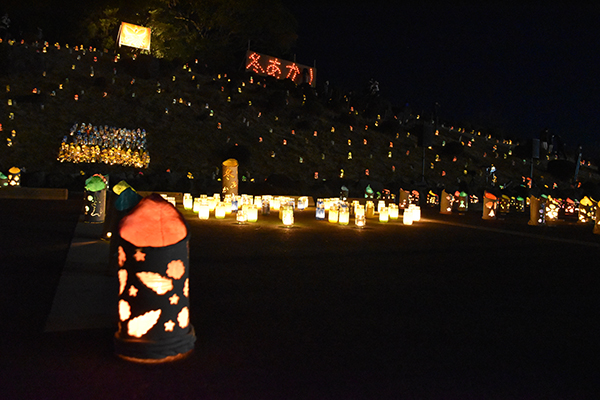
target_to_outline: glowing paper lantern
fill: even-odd
[[[241,224],[245,223],[247,220],[247,216],[245,207],[241,208],[243,209],[239,209],[236,215],[236,221]]]
[[[413,222],[419,222],[421,218],[421,211],[419,206],[412,204],[409,206],[409,210],[411,213]]]
[[[308,198],[307,196],[303,196],[298,198],[298,202],[297,206],[299,210],[303,210],[307,208],[308,208]]]
[[[497,200],[496,196],[488,192],[484,192],[483,208],[483,212],[482,219],[495,219],[496,217]]]
[[[201,201],[201,199],[196,199],[198,200],[197,204],[198,204],[197,210],[199,219],[204,220],[208,220],[209,218],[210,212],[210,208],[207,200]]]
[[[381,207],[379,211],[379,222],[383,222],[385,223],[389,221],[389,219],[388,208],[384,206],[385,207]]]
[[[408,208],[405,208],[403,212],[403,224],[406,225],[412,225],[413,223],[413,214],[412,209]]]
[[[151,34],[151,29],[146,27],[138,26],[130,23],[122,22],[119,30],[118,37],[117,41],[119,46],[127,46],[149,51],[150,50]]]
[[[219,202],[215,208],[215,218],[220,219],[224,219],[226,215],[226,204],[223,202]]]
[[[339,214],[337,206],[333,205],[332,205],[329,210],[328,217],[328,221],[331,223],[338,223],[338,220]]]
[[[365,212],[365,217],[368,218],[373,218],[374,216],[374,205],[373,201],[369,200],[366,201]]]
[[[398,206],[394,203],[390,203],[388,209],[388,211],[389,219],[393,220],[397,220],[399,217],[399,210]]]
[[[246,212],[247,216],[247,221],[250,222],[257,222],[258,218],[258,211],[259,209],[257,205],[251,205],[247,208]]]
[[[503,214],[508,214],[510,210],[510,199],[507,195],[503,194],[500,198],[498,202],[498,213]]]
[[[324,220],[325,218],[325,207],[324,200],[320,198],[317,199],[316,208],[316,219],[319,220]]]
[[[232,158],[223,162],[222,167],[223,175],[222,184],[223,186],[221,191],[225,194],[231,194],[238,195],[238,161]]]
[[[194,200],[191,194],[189,193],[184,193],[183,196],[183,206],[185,210],[192,210],[193,208],[193,200]]]
[[[448,193],[444,190],[443,189],[440,198],[440,214],[451,214],[452,212],[452,207],[454,200],[454,196]]]
[[[527,225],[545,225],[545,202],[541,199],[539,199],[534,196],[530,196],[530,219]]]
[[[386,204],[384,200],[379,200],[378,203],[377,208],[377,212],[380,213],[381,211],[381,209],[386,207]]]
[[[7,179],[8,177],[8,185],[13,187],[20,186],[21,182],[21,170],[17,167],[13,167],[9,169]]]
[[[345,203],[340,206],[339,210],[338,221],[340,225],[348,225],[349,223],[350,215],[350,211],[347,203]]]
[[[282,210],[282,217],[281,219],[284,226],[292,226],[294,223],[294,211],[293,207],[289,206],[284,206]]]
[[[183,216],[169,203],[155,193],[141,200],[135,208],[121,220],[118,234],[115,239],[118,245],[117,257],[119,286],[119,300],[118,309],[119,319],[118,330],[115,335],[115,350],[118,355],[129,360],[141,362],[163,362],[182,357],[193,349],[196,335],[189,319],[189,255],[188,248],[189,234]]]

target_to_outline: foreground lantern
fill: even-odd
[[[368,218],[373,218],[374,216],[374,202],[370,200],[368,200],[366,201],[365,212],[365,217]]]
[[[223,202],[219,202],[215,208],[215,218],[220,219],[224,219],[226,215],[226,204]]]
[[[328,217],[328,221],[331,223],[337,223],[339,214],[338,209],[336,205],[332,205],[329,210]]]
[[[461,212],[467,212],[468,210],[468,205],[469,201],[468,200],[469,198],[466,192],[460,192],[458,198],[458,211]]]
[[[257,222],[258,218],[258,211],[259,209],[257,205],[249,205],[246,211],[247,221],[250,222]]]
[[[303,210],[307,208],[308,208],[308,198],[307,196],[303,196],[298,198],[298,202],[297,206],[299,210]]]
[[[196,199],[198,204],[197,209],[199,219],[204,220],[208,220],[209,218],[210,212],[210,208],[207,200]]]
[[[170,204],[155,193],[141,200],[135,208],[121,220],[118,237],[118,252],[114,256],[118,259],[119,296],[118,311],[119,319],[118,330],[115,335],[115,350],[118,355],[128,360],[142,362],[163,362],[182,357],[194,348],[195,334],[189,318],[189,253],[188,248],[189,234],[183,216]]]
[[[365,210],[365,206],[359,204],[355,206],[355,223],[357,227],[364,227],[366,223]]]

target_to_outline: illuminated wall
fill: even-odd
[[[250,70],[260,75],[274,77],[278,79],[289,79],[298,84],[307,83],[314,87],[316,84],[316,69],[290,61],[278,59],[278,58],[250,51],[246,53],[246,70]]]

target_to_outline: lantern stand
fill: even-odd
[[[117,255],[119,284],[119,320],[118,329],[115,335],[115,351],[118,356],[130,361],[146,363],[159,363],[183,358],[193,350],[196,338],[194,329],[190,322],[189,301],[189,230],[184,218],[178,210],[155,192],[139,202],[121,221],[118,232],[118,251]]]

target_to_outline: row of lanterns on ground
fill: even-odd
[[[186,192],[183,196],[183,205],[184,209],[198,214],[198,219],[207,220],[212,213],[216,219],[225,219],[227,215],[235,214],[237,223],[258,222],[259,213],[264,216],[270,215],[271,211],[278,212],[279,218],[286,227],[294,224],[294,210],[303,211],[309,207],[309,200],[307,195],[296,198],[283,196],[273,196],[269,195],[259,196],[226,194],[222,201],[219,192],[211,196],[203,194],[196,198]],[[354,216],[355,226],[364,227],[368,218],[378,218],[379,222],[385,223],[391,220],[398,220],[401,216],[404,224],[409,225],[420,220],[421,212],[420,207],[414,204],[409,205],[400,213],[401,207],[394,203],[387,204],[385,200],[379,200],[376,209],[374,201],[368,200],[362,205],[359,200],[355,200],[350,203],[338,198],[318,198],[316,204],[315,219],[320,220],[326,220],[331,223],[347,226],[350,222],[350,217]],[[176,198],[164,195],[165,199],[176,206]]]

